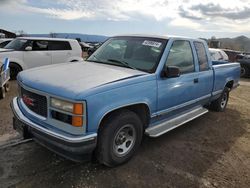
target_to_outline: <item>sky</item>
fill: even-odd
[[[0,0],[0,28],[12,31],[17,31],[22,30],[29,34],[37,34],[54,32],[55,33],[71,33],[94,34],[110,36],[125,34],[145,34],[168,35],[175,35],[199,38],[198,37],[210,38],[214,36],[219,38],[224,37],[235,37],[240,35],[244,35],[250,38],[250,0],[38,0]]]

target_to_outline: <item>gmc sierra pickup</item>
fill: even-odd
[[[236,63],[227,63],[219,65],[212,65],[210,54],[207,45],[203,40],[177,37],[148,36],[144,35],[112,36],[84,62],[67,63],[63,64],[46,66],[23,71],[18,76],[19,96],[13,99],[11,106],[14,114],[13,127],[23,134],[24,138],[32,137],[35,141],[53,151],[74,161],[81,161],[94,154],[101,163],[111,167],[127,162],[136,152],[142,140],[143,134],[153,137],[157,137],[206,113],[211,109],[218,111],[224,111],[227,105],[230,91],[238,86],[240,74],[240,65]]]

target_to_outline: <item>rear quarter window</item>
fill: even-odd
[[[204,44],[200,42],[194,42],[194,44],[196,51],[198,59],[199,65],[199,70],[201,71],[205,71],[209,69],[209,67],[207,55]]]
[[[61,50],[72,50],[72,49],[68,41],[50,41],[49,44],[49,50],[53,51],[56,50],[54,51]]]

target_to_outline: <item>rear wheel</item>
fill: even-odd
[[[223,91],[220,97],[216,100],[211,103],[210,108],[215,111],[221,112],[225,110],[228,102],[229,96],[229,88],[226,87]]]
[[[10,63],[10,67],[9,65],[10,69],[10,76],[11,80],[16,80],[16,78],[19,72],[23,70],[21,68],[18,64],[14,63]]]
[[[141,121],[137,115],[133,112],[128,110],[124,110],[122,111],[116,112],[107,119],[102,126],[99,134],[97,150],[97,157],[100,163],[104,164],[110,167],[116,166],[124,163],[131,159],[139,147],[142,139],[143,131],[143,126]]]
[[[6,88],[2,87],[0,89],[0,99],[6,98],[5,97],[5,89]]]

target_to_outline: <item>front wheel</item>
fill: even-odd
[[[124,163],[131,159],[139,147],[142,139],[143,131],[143,126],[141,121],[137,115],[133,112],[128,110],[124,110],[122,111],[116,112],[107,119],[102,126],[99,132],[98,144],[97,149],[97,157],[100,163],[107,165],[105,166],[113,167]]]
[[[215,111],[221,112],[225,111],[228,101],[229,97],[229,88],[226,87],[223,91],[220,97],[216,100],[211,103],[210,108]]]
[[[14,63],[10,63],[10,79],[12,80],[16,80],[16,78],[19,72],[22,70],[20,66]]]

